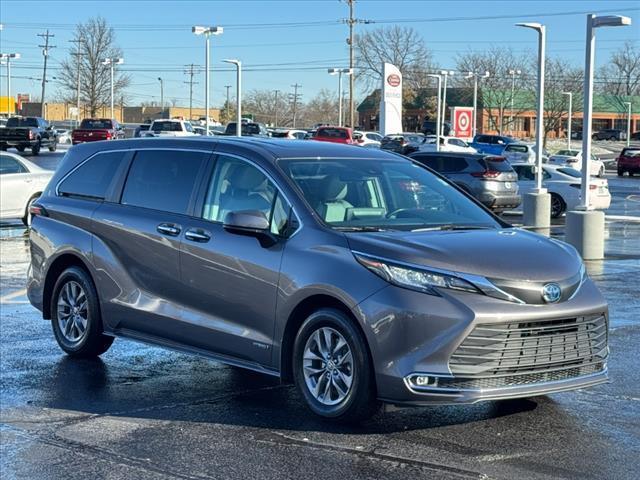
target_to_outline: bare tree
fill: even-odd
[[[110,77],[110,66],[101,64],[107,58],[117,58],[122,57],[122,50],[116,45],[114,29],[108,26],[105,19],[98,17],[89,19],[86,23],[79,23],[76,28],[75,37],[78,41],[66,59],[61,62],[61,69],[58,79],[61,84],[61,94],[65,100],[75,104],[78,85],[78,70],[79,68],[80,92],[81,102],[89,112],[91,116],[95,116],[99,109],[110,103],[111,82]],[[116,99],[124,95],[124,89],[130,84],[130,76],[120,73],[116,67],[114,75],[114,94]]]
[[[609,62],[602,67],[599,72],[599,90],[603,93],[624,96],[640,95],[640,50],[634,42],[626,41],[620,49],[612,53]]]
[[[563,123],[568,120],[568,107],[569,103],[568,98],[563,92],[571,92],[573,97],[572,108],[573,112],[580,111],[582,107],[583,78],[584,74],[582,69],[571,66],[567,64],[566,60],[559,58],[547,58],[545,66],[545,88],[544,111],[543,125],[544,131],[544,144],[546,147],[547,137],[550,132],[559,130]],[[537,59],[534,63],[537,65]]]
[[[303,106],[300,124],[310,126],[321,123],[337,124],[338,112],[338,99],[334,92],[327,89],[322,89]]]
[[[490,76],[481,80],[479,94],[482,104],[487,110],[490,124],[501,134],[509,127],[513,118],[530,108],[533,77],[528,55],[517,56],[512,49],[495,46],[483,52],[472,51],[458,55],[456,59],[456,68],[461,74],[454,77],[457,86],[468,88],[470,93],[473,86],[473,78],[464,78],[464,72],[475,72],[480,74],[488,71]],[[515,89],[513,84],[514,78],[509,72],[512,70],[520,70],[522,74],[515,76]]]
[[[387,28],[379,28],[357,36],[355,40],[356,66],[357,78],[362,80],[366,89],[379,87],[384,62],[390,63],[398,67],[402,74],[406,89],[415,90],[424,86],[427,73],[435,68],[432,52],[428,49],[422,36],[413,28],[395,26]]]

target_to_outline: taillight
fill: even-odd
[[[111,139],[112,135],[111,136],[111,132],[106,132],[106,138],[107,140]]]
[[[29,208],[29,213],[33,216],[48,216],[48,213],[44,207],[36,203],[33,203]]]
[[[571,187],[578,189],[581,189],[581,184],[570,184],[570,188]],[[595,190],[599,187],[597,185],[591,184],[589,186],[590,191],[591,190]]]
[[[566,159],[566,162],[569,163],[574,163],[578,162],[578,159],[574,158],[570,158]]]
[[[471,175],[478,178],[496,178],[500,175],[500,171],[495,171],[485,170],[487,171],[479,172],[471,172]]]
[[[30,140],[34,139],[34,132],[30,130],[29,131],[29,138]]]

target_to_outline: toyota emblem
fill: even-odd
[[[549,283],[544,285],[542,289],[542,297],[546,303],[555,303],[560,299],[561,295],[561,290],[560,286],[556,283]]]

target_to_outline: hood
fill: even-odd
[[[543,284],[547,282],[564,282],[575,278],[582,268],[582,261],[574,248],[564,243],[520,229],[508,228],[504,229],[453,231],[348,233],[347,238],[352,250],[394,261],[447,270],[453,272],[466,273],[485,277],[497,284],[528,283]]]

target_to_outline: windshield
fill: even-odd
[[[7,120],[6,127],[38,127],[38,123],[36,118],[26,118],[12,117]]]
[[[564,168],[558,168],[557,171],[566,175],[569,176],[576,178],[581,178],[581,172],[575,169],[566,167]]]
[[[152,125],[151,130],[155,132],[170,131],[175,131],[179,132],[182,131],[182,126],[180,122],[170,121],[154,121]]]
[[[573,150],[561,150],[557,152],[557,155],[566,156],[577,156],[579,155],[579,151]]]
[[[297,185],[306,201],[316,212],[324,222],[333,228],[344,230],[414,230],[436,228],[476,227],[500,228],[500,224],[489,214],[445,181],[424,168],[409,161],[370,159],[322,159],[318,160],[298,159],[288,159],[278,161],[280,167]]]
[[[112,125],[110,120],[96,119],[83,119],[80,125],[80,129],[111,129]]]

